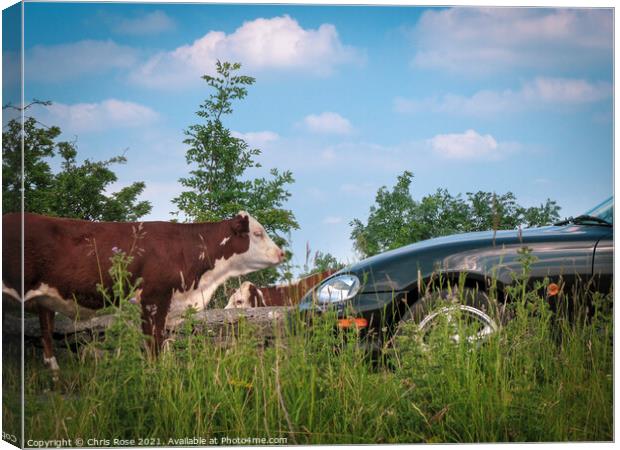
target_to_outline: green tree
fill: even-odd
[[[328,252],[324,253],[320,251],[317,251],[314,256],[313,267],[309,274],[311,273],[324,272],[328,270],[338,270],[345,266],[339,260]]]
[[[135,221],[152,211],[149,201],[137,201],[138,196],[145,190],[145,182],[135,182],[110,195],[104,193],[107,187],[118,180],[116,174],[110,169],[110,165],[126,163],[125,156],[117,156],[104,161],[91,161],[87,159],[81,164],[76,163],[77,151],[72,143],[64,142],[58,144],[58,150],[62,160],[62,169],[54,178],[54,195],[49,203],[55,215],[101,221]]]
[[[359,219],[354,219],[351,223],[353,230],[351,234],[356,250],[364,256],[373,255],[389,248],[395,248],[406,244],[415,241],[412,214],[415,208],[415,203],[410,193],[410,187],[413,176],[411,172],[406,171],[398,177],[397,182],[391,192],[384,186],[379,189],[376,195],[375,204],[370,207],[369,221],[365,224]]]
[[[536,207],[525,208],[519,205],[513,193],[509,192],[502,195],[480,191],[474,193],[468,192],[466,200],[459,194],[454,196],[444,189],[439,189],[435,192],[424,197],[419,201],[414,200],[410,190],[413,177],[412,172],[406,171],[398,177],[396,183],[391,192],[385,185],[378,190],[375,200],[375,204],[370,207],[367,223],[355,218],[351,223],[352,229],[351,235],[356,250],[365,257],[422,240],[455,233],[496,229],[514,229],[520,225],[531,226],[542,226],[558,220],[560,207],[554,201],[547,199],[546,203]]]
[[[13,119],[8,122],[3,133],[2,153],[3,157],[3,213],[21,211],[21,175],[22,141],[23,136],[24,182],[24,211],[42,214],[90,220],[119,221],[134,221],[150,212],[151,206],[149,202],[136,200],[145,188],[144,182],[136,182],[111,194],[106,194],[106,189],[119,179],[109,167],[114,164],[125,163],[127,158],[120,156],[101,162],[86,160],[82,164],[77,164],[77,151],[75,143],[57,140],[62,130],[56,126],[49,127],[40,123],[33,117],[25,117],[22,131],[21,119]],[[54,174],[50,164],[60,156],[60,170]],[[35,101],[24,108],[25,110],[36,104],[49,106],[50,102]],[[9,105],[4,108],[16,108]]]
[[[559,214],[560,208],[555,201],[547,199],[545,203],[537,207],[530,207],[525,209],[521,208],[521,214],[523,218],[522,222],[529,227],[550,224],[559,219]]]
[[[2,133],[2,164],[3,212],[16,212],[21,210],[22,154],[22,136],[24,147],[23,159],[24,165],[24,209],[28,211],[45,213],[48,209],[47,204],[49,200],[53,183],[53,175],[48,161],[54,156],[56,145],[55,139],[60,135],[61,131],[59,127],[42,127],[33,117],[27,117],[24,122],[22,131],[21,119],[13,119],[9,121]],[[4,108],[12,108],[8,106]]]
[[[232,101],[245,99],[248,87],[256,81],[253,77],[235,74],[241,67],[241,63],[217,62],[216,66],[217,76],[206,75],[202,77],[213,91],[196,113],[203,122],[187,127],[185,142],[189,147],[186,153],[186,161],[192,168],[189,176],[179,180],[186,190],[173,200],[179,210],[176,214],[183,214],[186,221],[217,221],[232,217],[241,210],[249,212],[262,224],[278,245],[285,246],[287,242],[286,235],[298,226],[292,211],[283,208],[290,195],[286,186],[294,182],[291,171],[270,170],[270,178],[250,179],[245,172],[249,169],[261,167],[255,159],[262,153],[259,149],[250,148],[244,140],[234,136],[223,122],[223,118],[233,113]],[[262,285],[277,280],[277,271],[268,269],[254,276],[254,280]]]
[[[494,193],[479,191],[475,193],[467,192],[470,213],[469,216],[470,227],[468,231],[477,231],[495,229],[513,229],[520,225],[524,224],[522,213],[524,209],[519,206],[513,193],[509,192],[502,195],[498,195]],[[543,224],[554,219],[551,218],[545,219],[541,217],[541,221],[530,225]]]

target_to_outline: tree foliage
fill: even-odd
[[[206,75],[202,77],[212,90],[211,94],[200,106],[196,114],[203,122],[187,127],[184,143],[189,146],[186,155],[186,161],[192,167],[189,176],[179,180],[186,190],[173,200],[179,210],[177,214],[183,214],[188,221],[217,221],[232,217],[241,210],[249,212],[262,224],[278,245],[287,245],[286,235],[298,226],[292,211],[283,207],[290,196],[286,186],[294,182],[291,171],[282,172],[271,168],[269,178],[250,178],[246,173],[248,169],[262,167],[255,159],[262,153],[259,149],[250,148],[244,140],[233,135],[223,122],[224,117],[233,114],[233,101],[245,99],[248,87],[255,82],[254,78],[237,74],[242,64],[218,61],[216,65],[217,76]],[[274,270],[264,271],[259,283],[274,282],[276,277]]]
[[[106,192],[110,185],[119,179],[109,166],[127,162],[123,155],[104,161],[92,161],[87,159],[81,163],[77,163],[77,148],[74,142],[58,141],[62,129],[56,126],[49,127],[40,123],[33,117],[25,117],[22,131],[21,120],[13,119],[8,122],[3,133],[2,157],[3,179],[3,213],[21,211],[21,182],[22,138],[23,136],[24,186],[24,211],[62,217],[109,221],[134,221],[150,212],[151,206],[148,201],[137,201],[145,186],[144,182],[136,182],[111,194]],[[35,104],[51,104],[48,102],[32,102],[27,108]],[[59,166],[59,170],[55,172],[51,169],[53,165]]]
[[[414,176],[410,171],[406,171],[398,177],[395,185],[391,191],[385,186],[381,187],[376,194],[375,204],[371,206],[367,223],[355,218],[351,223],[352,228],[351,237],[358,252],[365,257],[422,240],[455,233],[490,230],[514,229],[521,225],[528,226],[540,226],[552,223],[558,219],[560,207],[554,201],[547,199],[545,203],[537,207],[526,208],[519,205],[513,193],[509,192],[502,195],[482,191],[466,193],[466,199],[460,194],[454,196],[444,189],[438,189],[435,193],[425,196],[419,202],[413,199],[410,189]]]
[[[23,157],[24,169],[24,210],[32,212],[46,212],[53,185],[53,175],[48,161],[54,156],[56,147],[55,139],[62,133],[58,127],[42,128],[34,118],[27,118],[24,122],[23,133],[20,119],[11,119],[6,126],[6,131],[3,131],[2,154],[3,177],[3,212],[16,212],[21,210],[22,154],[22,135],[24,139],[24,153]]]
[[[345,266],[339,260],[328,252],[324,253],[320,251],[317,251],[314,256],[313,263],[313,268],[308,272],[311,273],[324,272],[328,270],[338,270]]]
[[[106,187],[118,180],[116,174],[110,169],[110,165],[125,163],[127,159],[123,156],[117,156],[104,161],[91,161],[87,159],[81,165],[76,162],[77,151],[71,143],[64,142],[59,144],[59,152],[62,158],[62,171],[55,176],[55,186],[56,194],[51,202],[52,208],[58,215],[65,217],[75,217],[90,220],[119,221],[135,221],[151,211],[151,206],[149,202],[136,200],[145,188],[145,182],[135,182],[110,195],[105,194]],[[79,194],[78,202],[74,198]]]

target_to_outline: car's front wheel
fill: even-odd
[[[484,292],[469,288],[458,289],[457,287],[427,294],[420,299],[406,311],[396,328],[392,345],[405,335],[416,340],[422,349],[427,349],[434,344],[447,342],[456,344],[463,343],[478,345],[487,340],[500,329],[501,324],[506,320],[502,307],[491,301]]]

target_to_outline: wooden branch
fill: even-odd
[[[288,316],[294,311],[295,307],[262,307],[260,308],[236,309],[210,309],[199,312],[194,316],[196,323],[192,332],[217,337],[226,336],[236,332],[237,326],[242,319],[255,326],[257,334],[267,337],[273,335],[275,329],[284,325]],[[68,340],[72,341],[83,339],[89,340],[92,336],[102,334],[113,321],[113,315],[96,316],[88,320],[80,321],[74,321],[57,313],[55,320],[54,335],[55,340]],[[3,313],[3,334],[21,335],[22,329],[19,313],[5,311]],[[29,338],[37,338],[41,336],[38,317],[27,312],[24,319],[24,337]],[[183,324],[183,320],[177,320],[166,325],[169,333],[173,332]]]

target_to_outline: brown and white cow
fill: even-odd
[[[323,272],[319,272],[298,280],[289,283],[273,286],[258,288],[250,282],[245,282],[230,296],[229,301],[225,309],[238,308],[247,308],[267,306],[291,306],[297,304],[308,291],[323,280],[336,272],[336,270],[328,270]]]
[[[143,278],[136,299],[142,307],[143,332],[154,337],[155,352],[162,346],[166,321],[178,320],[189,306],[201,311],[206,307],[216,289],[230,277],[238,276],[276,265],[283,261],[284,253],[269,237],[259,222],[245,212],[241,212],[233,218],[215,223],[196,223],[144,222],[140,224],[117,222],[96,222],[50,217],[28,213],[24,214],[24,296],[20,296],[21,284],[21,214],[8,214],[3,216],[3,293],[23,304],[25,309],[39,312],[45,362],[54,370],[59,369],[51,347],[55,312],[72,318],[87,319],[104,306],[104,300],[95,286],[102,281],[106,288],[113,284],[108,271],[112,254],[121,250],[128,252],[135,243],[137,248],[133,253],[134,258],[128,269],[134,279]],[[138,227],[141,238],[136,241],[136,231]]]
[[[230,297],[227,305],[225,309],[239,308],[260,307],[267,306],[265,302],[264,297],[260,289],[255,286],[252,282],[246,281],[241,284],[241,285]]]

